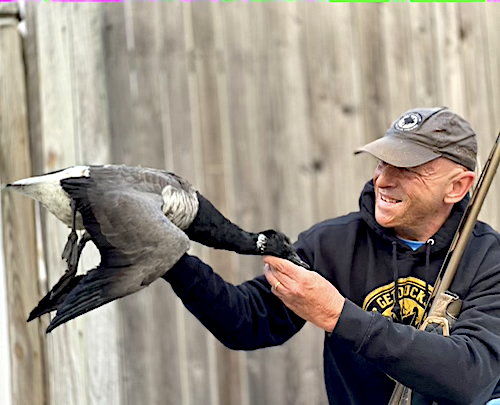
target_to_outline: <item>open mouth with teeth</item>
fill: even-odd
[[[395,199],[384,195],[380,194],[380,198],[383,202],[391,204],[393,204],[402,202],[402,200]]]

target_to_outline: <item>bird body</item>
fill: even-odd
[[[6,186],[37,200],[58,218],[72,229],[62,255],[68,262],[68,270],[32,312],[28,321],[50,311],[57,310],[56,316],[49,325],[47,332],[67,321],[118,298],[137,292],[161,276],[172,267],[189,248],[191,240],[214,248],[234,251],[238,253],[260,255],[268,254],[286,258],[304,267],[308,267],[296,253],[287,237],[281,233],[271,230],[258,233],[246,232],[226,218],[187,181],[173,173],[155,169],[117,165],[75,166],[59,171],[14,182]],[[101,259],[100,265],[83,275],[75,276],[80,253],[87,240],[92,240],[100,251]],[[75,229],[86,229],[78,245]]]
[[[153,193],[163,197],[163,203],[162,208],[166,216],[181,229],[185,229],[191,222],[196,214],[198,206],[195,190],[189,183],[172,173],[155,169],[110,165],[103,166],[74,166],[58,171],[17,181],[6,186],[13,188],[20,193],[32,198],[38,201],[61,221],[71,228],[73,215],[70,203],[71,197],[62,187],[61,180],[73,178],[90,178],[91,174],[96,179],[95,183],[107,191],[113,188],[121,189],[125,187],[134,189],[140,192]],[[81,215],[78,211],[76,229],[80,230],[84,229]]]

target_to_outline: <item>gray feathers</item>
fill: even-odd
[[[176,263],[189,248],[190,242],[186,235],[168,220],[161,211],[161,197],[153,194],[146,194],[131,190],[124,192],[109,192],[99,196],[99,189],[88,189],[88,198],[92,205],[92,211],[100,227],[101,236],[96,234],[95,225],[89,221],[87,229],[96,241],[102,257],[101,265],[90,271],[68,295],[61,306],[57,309],[57,313],[46,332],[49,332],[59,325],[75,317],[114,300],[141,290],[157,279]],[[87,214],[83,213],[84,219],[87,223]],[[119,211],[121,215],[115,215]]]
[[[64,278],[73,281],[56,285],[30,314],[29,320],[56,309],[56,315],[48,327],[47,332],[67,321],[118,298],[134,293],[146,287],[170,269],[190,247],[190,240],[180,227],[187,227],[197,214],[198,202],[195,191],[189,183],[172,173],[147,168],[107,165],[103,166],[79,166],[44,175],[18,181],[8,186],[39,201],[58,218],[71,227],[73,215],[70,202],[74,201],[76,210],[76,229],[86,229],[101,254],[101,261],[98,267],[75,279],[70,267]]]
[[[41,202],[44,206],[72,229],[62,255],[68,261],[68,270],[30,314],[29,321],[49,311],[57,311],[46,332],[76,317],[114,300],[139,291],[167,272],[189,248],[191,240],[218,249],[230,250],[241,254],[260,255],[269,254],[288,259],[301,266],[309,268],[297,254],[289,239],[284,234],[271,230],[255,233],[244,231],[226,218],[185,180],[172,173],[148,168],[109,165],[101,166],[76,166],[56,172],[15,182],[9,187]],[[80,254],[88,235],[101,253],[100,265],[83,275],[76,276]],[[74,229],[84,228],[86,233],[79,243]]]

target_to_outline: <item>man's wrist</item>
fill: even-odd
[[[323,328],[328,334],[332,334],[337,324],[343,309],[345,302],[345,298],[337,291],[335,299],[332,307],[334,308],[332,316],[330,316],[326,324]]]

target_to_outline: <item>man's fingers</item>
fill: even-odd
[[[268,282],[271,286],[275,283],[277,282],[277,281],[274,275],[272,274],[270,265],[266,263],[264,266],[264,274]]]
[[[300,272],[306,270],[299,266],[298,266],[291,262],[285,259],[274,257],[276,256],[264,256],[263,261],[271,266],[274,271],[283,275],[291,279],[297,279]]]
[[[282,269],[284,266],[284,259],[278,258],[274,256],[263,256],[263,261],[267,264],[277,269]]]
[[[273,267],[266,263],[264,267],[264,274],[268,282],[271,286],[271,291],[275,294],[277,293],[280,286],[284,287],[283,284],[284,280],[282,275],[273,268]],[[280,280],[281,277],[281,282]]]

